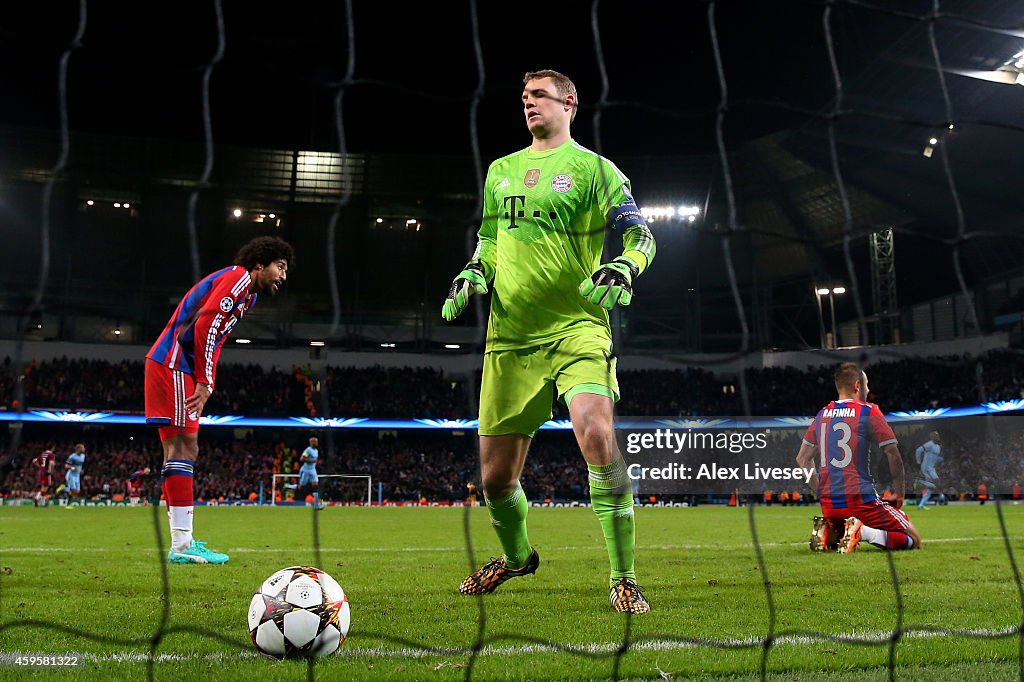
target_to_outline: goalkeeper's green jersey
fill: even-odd
[[[578,334],[600,334],[612,341],[608,313],[601,307],[587,302],[579,293],[579,285],[600,267],[605,234],[611,212],[622,205],[634,207],[628,178],[610,161],[570,140],[557,148],[536,153],[528,148],[494,161],[489,168],[485,182],[483,216],[475,258],[483,262],[487,278],[494,277],[487,340],[487,351],[533,347]],[[654,239],[646,225],[631,225],[622,236],[625,249],[641,253],[641,271],[654,256]]]

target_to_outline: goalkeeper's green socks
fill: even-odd
[[[486,505],[490,514],[493,526],[502,546],[506,563],[509,568],[519,568],[525,565],[529,559],[532,551],[528,537],[526,522],[528,510],[528,501],[520,484],[517,483],[515,488],[507,495],[493,499],[485,496]]]
[[[634,556],[635,537],[634,524],[634,504],[630,482],[622,457],[611,464],[602,466],[588,465],[591,501],[604,535],[611,568],[610,583],[614,584],[619,578],[625,577],[635,581]]]

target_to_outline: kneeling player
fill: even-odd
[[[868,382],[866,374],[854,363],[842,363],[833,375],[839,398],[824,407],[809,427],[797,456],[797,464],[803,468],[817,468],[811,479],[811,487],[818,492],[824,521],[815,525],[818,542],[827,550],[841,527],[844,532],[837,545],[839,552],[846,554],[857,550],[861,540],[887,550],[913,549],[921,547],[921,536],[901,508],[904,500],[905,473],[896,438],[877,405],[867,402]],[[871,476],[870,445],[873,441],[885,452],[892,476],[894,491],[891,504],[878,496]],[[816,466],[814,461],[816,452],[820,456]],[[815,549],[815,537],[810,546]]]

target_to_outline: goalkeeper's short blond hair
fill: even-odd
[[[523,82],[525,86],[532,80],[551,77],[559,94],[563,100],[569,95],[572,95],[574,102],[572,113],[570,119],[570,123],[574,119],[578,109],[579,101],[576,87],[572,80],[560,72],[549,69],[528,72],[524,75]]]

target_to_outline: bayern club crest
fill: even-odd
[[[558,193],[567,193],[571,188],[573,183],[571,177],[564,174],[557,175],[552,181],[551,184],[553,190]]]

